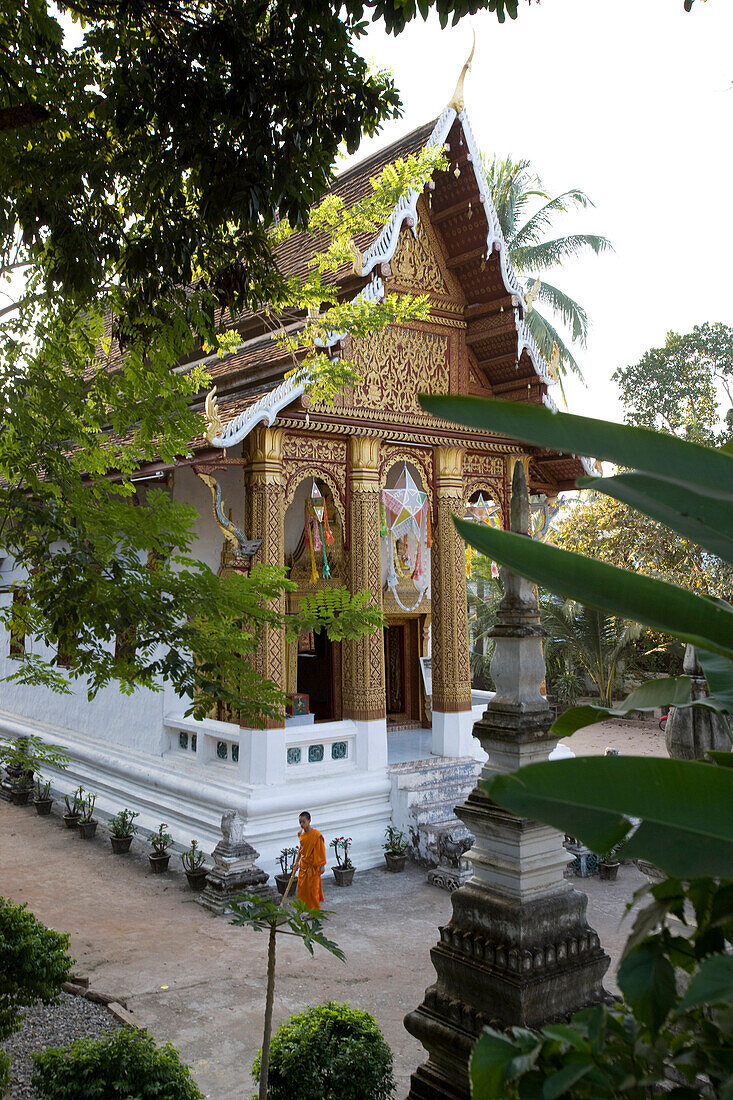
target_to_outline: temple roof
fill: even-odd
[[[389,220],[377,233],[360,235],[355,242],[362,255],[361,265],[344,264],[334,276],[346,299],[359,295],[375,298],[401,288],[390,267],[402,234],[415,231],[419,221],[430,228],[449,276],[455,297],[460,298],[461,327],[465,330],[470,372],[470,392],[526,403],[554,405],[547,391],[554,381],[524,321],[528,307],[521,285],[513,269],[466,112],[448,106],[438,119],[428,122],[339,174],[330,191],[350,205],[369,192],[369,181],[388,164],[431,145],[444,147],[450,168],[438,174],[426,193],[411,192],[397,203]],[[208,440],[213,447],[228,448],[242,441],[258,423],[272,424],[276,416],[301,397],[307,402],[303,384],[285,377],[295,365],[265,329],[265,316],[249,312],[239,319],[244,344],[237,352],[222,359],[206,360],[220,398],[218,413],[209,424]],[[309,261],[328,245],[327,235],[291,234],[276,250],[277,264],[284,275],[307,274]],[[584,470],[580,459],[534,450],[535,484],[567,489]],[[443,305],[440,293],[431,296],[432,307],[439,312]],[[283,323],[302,324],[302,317],[294,313]]]

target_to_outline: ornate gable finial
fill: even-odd
[[[206,428],[205,437],[209,443],[213,443],[214,439],[219,437],[223,430],[223,424],[220,417],[218,409],[217,389],[215,385],[210,392],[206,395],[204,413],[206,421]]]
[[[463,67],[454,92],[448,106],[458,113],[464,110],[464,84],[465,78],[471,66],[475,50],[476,38],[474,29],[473,32],[473,41],[471,51],[467,60]]]

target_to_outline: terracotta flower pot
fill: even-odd
[[[158,874],[163,873],[167,870],[170,858],[170,854],[166,852],[162,853],[155,853],[149,854],[149,859],[151,871]]]
[[[125,836],[110,835],[110,840],[113,852],[116,854],[124,854],[129,851],[133,838],[132,834]]]
[[[406,852],[385,851],[384,855],[388,870],[392,872],[400,872],[404,870],[406,862]]]
[[[354,867],[342,868],[344,867],[332,867],[334,878],[337,885],[341,887],[346,887],[351,885],[354,877],[355,869]]]
[[[50,799],[34,800],[34,804],[37,815],[45,816],[50,814],[51,808],[53,803],[53,799],[49,798]]]
[[[184,868],[189,885],[193,890],[198,892],[204,889],[209,870],[208,868],[201,867],[191,871]]]
[[[600,860],[598,864],[598,871],[599,879],[605,881],[616,881],[618,869],[620,864],[616,862],[611,863]]]
[[[79,834],[82,839],[91,839],[95,834],[97,829],[98,823],[95,819],[91,821],[78,821],[77,826]]]
[[[65,826],[69,829],[76,829],[78,823],[81,815],[72,813],[65,813],[63,816]]]

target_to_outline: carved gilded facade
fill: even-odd
[[[390,327],[361,340],[355,345],[352,355],[355,366],[361,377],[361,381],[354,395],[354,408],[382,412],[388,409],[391,414],[408,413],[417,414],[421,412],[417,397],[420,392],[436,393],[449,391],[448,336],[415,329]]]

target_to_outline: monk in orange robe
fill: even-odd
[[[324,838],[320,832],[312,827],[310,812],[304,811],[298,816],[301,830],[299,839],[300,849],[297,859],[298,877],[297,898],[305,903],[310,909],[319,909],[324,897],[321,880],[321,876],[326,867],[326,855]]]

